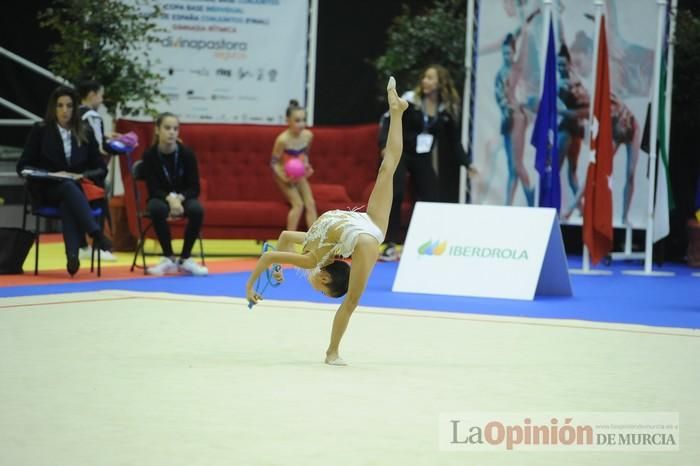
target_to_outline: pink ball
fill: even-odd
[[[290,179],[295,181],[301,179],[305,174],[305,167],[303,161],[297,158],[291,158],[284,164],[284,169],[286,174]]]

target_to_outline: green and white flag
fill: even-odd
[[[659,99],[658,104],[659,109],[657,131],[657,174],[654,206],[653,243],[669,235],[670,231],[669,212],[674,206],[671,192],[669,187],[670,183],[669,172],[669,164],[666,121],[666,102],[668,55],[668,34],[667,34],[662,58],[661,69],[661,74],[658,92]],[[667,23],[669,19],[667,15]]]

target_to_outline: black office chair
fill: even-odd
[[[145,276],[147,273],[147,268],[145,260],[146,255],[158,255],[145,252],[144,247],[147,232],[153,227],[149,212],[146,209],[141,207],[146,204],[141,200],[141,194],[138,186],[138,182],[145,182],[145,175],[142,161],[138,160],[131,165],[132,185],[136,208],[136,217],[139,234],[139,238],[132,263],[131,269],[132,273],[136,267],[143,268]],[[198,237],[200,249],[200,256],[202,264],[205,265],[205,259],[201,234]],[[168,219],[168,222],[173,224],[183,222],[185,217]],[[139,254],[140,253],[142,260],[142,265],[136,265]],[[145,228],[143,223],[147,218],[149,221]]]
[[[28,181],[25,181],[24,190],[24,199],[23,214],[22,229],[26,229],[27,219],[27,215],[33,215],[35,219],[34,236],[35,234],[35,264],[34,275],[38,275],[39,246],[40,244],[40,231],[39,224],[40,218],[54,219],[61,220],[62,217],[59,209],[55,207],[35,205],[31,199],[31,194],[28,185]],[[95,254],[97,256],[97,276],[101,277],[101,257],[100,248],[93,247],[92,250],[90,272],[94,271]],[[91,214],[96,220],[101,230],[103,223],[103,217],[105,214],[101,208],[91,208]]]

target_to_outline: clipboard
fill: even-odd
[[[23,169],[20,174],[25,177],[37,179],[41,179],[56,180],[60,181],[71,180],[78,181],[81,179],[70,175],[57,172],[50,172],[45,170],[29,169]]]

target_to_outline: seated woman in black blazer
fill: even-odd
[[[208,268],[198,264],[190,257],[192,248],[199,235],[203,220],[204,211],[198,199],[200,188],[197,159],[192,151],[178,142],[179,120],[174,114],[165,112],[159,115],[156,120],[155,137],[155,144],[145,151],[142,158],[145,178],[149,194],[147,208],[164,255],[159,264],[147,269],[149,274],[160,275],[175,273],[179,270],[194,275],[203,276],[208,274]],[[171,244],[171,235],[167,219],[184,216],[188,219],[180,260],[176,261]]]
[[[92,215],[90,206],[79,182],[84,177],[98,183],[102,182],[106,174],[106,168],[101,157],[97,143],[91,129],[83,125],[78,113],[78,98],[74,91],[68,87],[60,86],[53,91],[49,99],[45,119],[32,127],[23,152],[16,168],[19,175],[25,169],[35,169],[53,172],[62,172],[73,179],[59,180],[30,180],[29,187],[34,205],[59,207],[61,214],[68,273],[72,276],[79,270],[80,265],[78,251],[81,239],[86,233],[93,238],[93,247],[98,247],[103,250],[111,250],[111,243],[103,234],[96,220]]]

